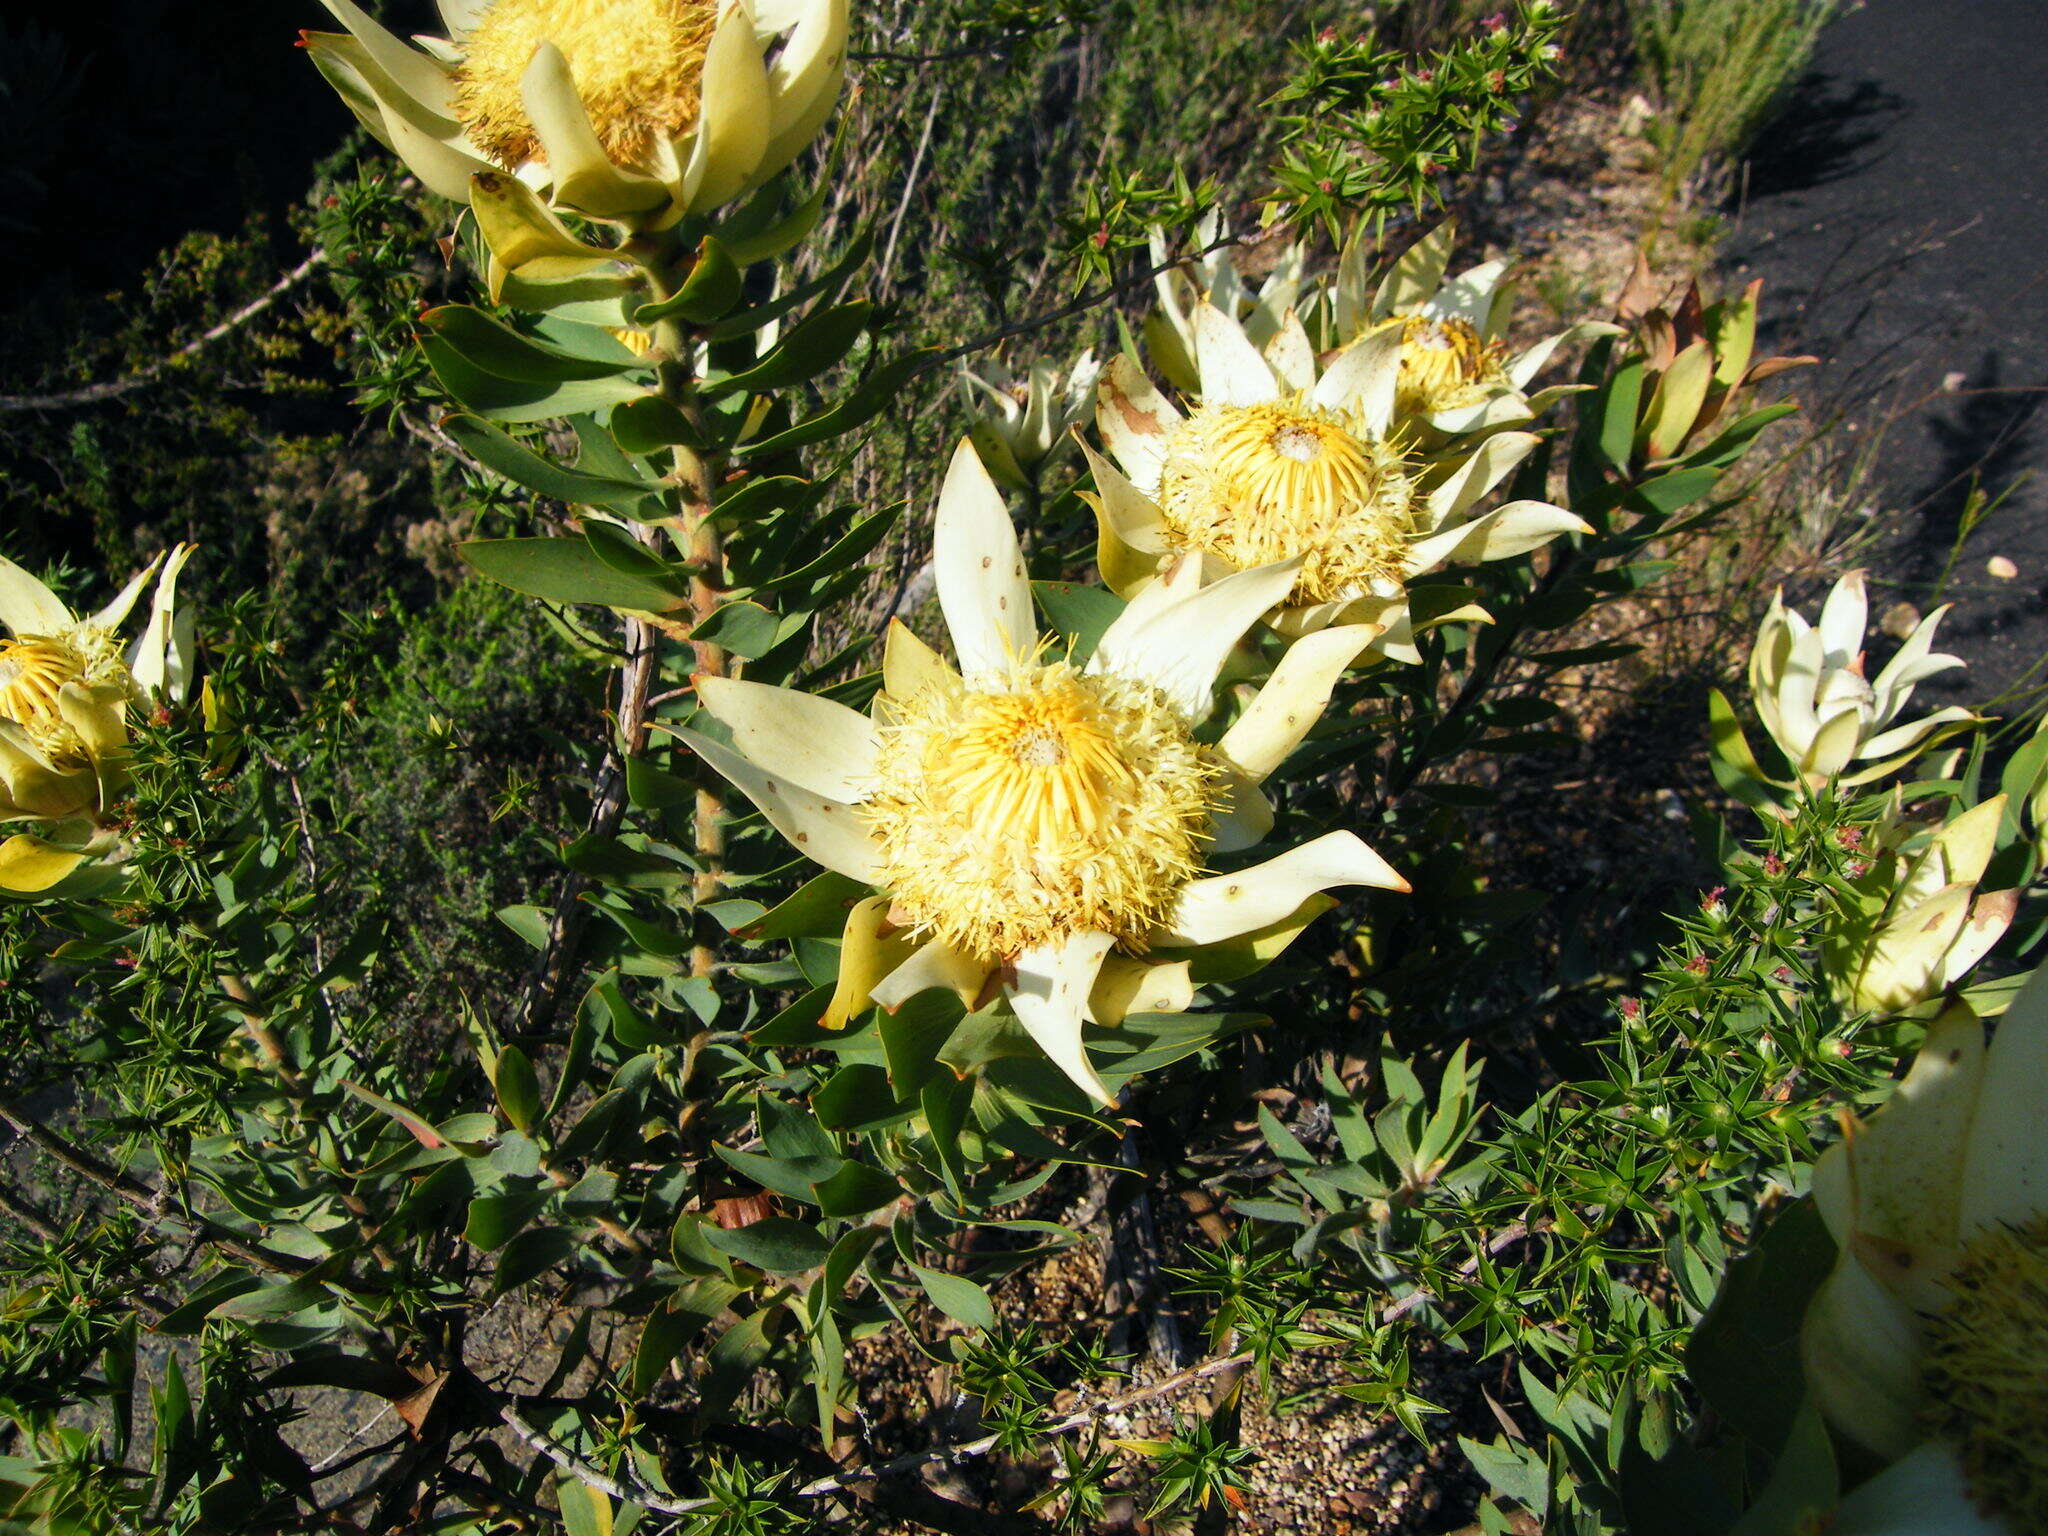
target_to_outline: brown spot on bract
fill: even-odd
[[[795,842],[799,845],[806,845],[809,840],[808,833],[798,833],[795,837]]]
[[[1131,430],[1142,433],[1156,435],[1163,431],[1157,416],[1151,412],[1140,408],[1125,394],[1112,384],[1104,383],[1103,392]]]
[[[1242,888],[1237,883],[1226,887],[1225,894],[1227,898],[1234,898],[1240,895]]]
[[[764,780],[764,787],[767,792],[772,794],[779,793],[778,785],[772,780]]]
[[[991,569],[993,562],[992,557],[984,556],[981,563],[983,569]]]

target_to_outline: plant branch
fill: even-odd
[[[31,396],[0,396],[0,413],[67,410],[97,404],[126,395],[159,379],[164,373],[250,322],[304,282],[329,260],[325,249],[316,251],[276,281],[266,292],[192,340],[135,373],[121,379],[101,382],[62,393]]]
[[[46,1126],[5,1099],[0,1099],[0,1118],[49,1158],[133,1206],[155,1226],[169,1220],[164,1197]],[[195,1212],[186,1211],[174,1219],[190,1227],[201,1240],[257,1268],[274,1273],[302,1275],[315,1268],[315,1262],[262,1247]]]

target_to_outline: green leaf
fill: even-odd
[[[232,1272],[218,1277],[199,1287],[155,1324],[153,1332],[174,1337],[198,1333],[218,1305],[230,1299],[262,1288],[263,1282],[258,1276],[244,1272]]]
[[[627,574],[605,561],[584,538],[513,538],[467,541],[457,545],[458,555],[484,576],[525,595],[560,604],[597,604],[630,611],[667,613],[685,606],[687,589],[682,578]]]
[[[737,1284],[711,1277],[700,1277],[683,1282],[663,1305],[657,1306],[647,1319],[635,1349],[631,1380],[635,1397],[643,1397],[654,1387],[667,1367],[690,1341],[698,1336],[742,1291]]]
[[[789,475],[767,475],[753,474],[731,481],[717,492],[711,518],[737,528],[778,511],[807,512],[813,510],[828,488],[824,484]]]
[[[668,400],[653,396],[645,396],[616,405],[609,415],[608,424],[620,448],[628,454],[647,455],[681,445],[702,452],[709,446],[705,434]]]
[[[613,1536],[613,1512],[611,1502],[606,1495],[569,1476],[559,1476],[555,1484],[558,1504],[567,1536]]]
[[[869,894],[869,886],[845,876],[829,871],[812,878],[789,897],[765,913],[733,930],[735,937],[756,942],[783,940],[799,937],[838,938],[843,931],[848,912]]]
[[[1540,1521],[1548,1509],[1549,1478],[1544,1459],[1540,1454],[1505,1444],[1483,1444],[1460,1434],[1457,1441],[1471,1463],[1497,1494],[1517,1503]]]
[[[1772,1453],[1780,1449],[1791,1434],[1803,1394],[1803,1372],[1799,1351],[1799,1330],[1809,1302],[1835,1264],[1836,1248],[1810,1196],[1784,1208],[1758,1235],[1750,1252],[1732,1264],[1713,1304],[1694,1332],[1686,1348],[1686,1372],[1729,1426]]]
[[[420,346],[439,382],[459,404],[481,416],[512,423],[536,422],[593,411],[648,395],[646,387],[627,374],[600,378],[534,382],[506,379],[479,369],[438,337],[422,337]]]
[[[1645,365],[1642,356],[1632,356],[1624,361],[1596,392],[1587,408],[1598,414],[1600,451],[1612,468],[1626,473],[1633,455]]]
[[[539,1227],[521,1232],[502,1248],[493,1281],[493,1294],[502,1295],[563,1265],[578,1252],[580,1245],[574,1233],[561,1227]]]
[[[772,1320],[782,1313],[780,1308],[765,1307],[734,1324],[715,1341],[706,1355],[709,1368],[699,1387],[699,1412],[706,1417],[715,1417],[725,1412],[768,1356],[773,1345],[766,1332]]]
[[[823,1124],[838,1130],[866,1130],[904,1118],[910,1112],[891,1088],[885,1068],[872,1062],[853,1062],[838,1069],[812,1097],[812,1107]]]
[[[396,1121],[408,1131],[423,1148],[441,1149],[449,1144],[433,1125],[417,1114],[345,1078],[340,1085],[353,1096]]]
[[[690,271],[675,293],[667,299],[640,307],[633,315],[635,325],[646,326],[674,316],[696,325],[705,325],[727,314],[742,296],[743,273],[726,248],[715,236],[705,235]]]
[[[765,457],[850,433],[899,401],[900,390],[914,375],[933,365],[939,354],[937,349],[919,349],[877,367],[839,403],[761,439],[739,445],[738,452],[748,456]]]
[[[715,1142],[711,1144],[713,1153],[743,1176],[764,1188],[789,1198],[812,1202],[814,1188],[820,1182],[829,1178],[841,1168],[843,1160],[835,1154],[822,1158],[807,1157],[781,1158],[730,1148]]]
[[[212,1307],[210,1317],[254,1321],[286,1317],[331,1300],[331,1293],[323,1283],[310,1279],[300,1279],[282,1284],[271,1284],[230,1296]]]
[[[704,399],[716,399],[738,392],[760,393],[790,387],[808,380],[841,362],[870,322],[874,307],[871,301],[859,300],[848,304],[826,307],[811,314],[786,332],[766,357],[742,372],[706,381],[700,389]]]
[[[537,1075],[526,1054],[515,1045],[507,1045],[499,1052],[494,1075],[494,1085],[499,1104],[512,1124],[522,1132],[531,1133],[539,1119],[540,1091]]]
[[[703,1228],[703,1237],[716,1248],[758,1268],[775,1273],[797,1273],[820,1267],[828,1256],[831,1245],[812,1225],[787,1218],[772,1217],[735,1229]]]
[[[1070,657],[1076,665],[1083,663],[1091,656],[1103,633],[1125,609],[1124,601],[1105,589],[1084,583],[1057,581],[1034,581],[1031,588],[1047,630],[1066,638],[1071,646]]]
[[[910,1268],[930,1301],[949,1317],[966,1325],[985,1331],[992,1331],[997,1323],[992,1300],[981,1286],[963,1277],[912,1264]]]
[[[1623,503],[1634,510],[1667,515],[1698,500],[1709,493],[1720,478],[1721,470],[1714,468],[1681,468],[1655,477],[1633,488]]]
[[[718,645],[746,659],[757,659],[800,630],[810,620],[807,614],[777,615],[758,603],[743,599],[726,603],[693,630],[693,639]]]
[[[871,226],[860,231],[840,256],[816,277],[766,302],[722,319],[708,328],[706,335],[713,340],[723,340],[755,332],[815,300],[832,303],[846,280],[872,250],[873,231]]]
[[[847,1161],[833,1174],[815,1187],[815,1202],[826,1216],[838,1218],[857,1217],[891,1204],[904,1193],[896,1179],[864,1163]]]
[[[764,1145],[771,1156],[781,1159],[838,1159],[840,1149],[807,1106],[784,1101],[765,1093],[755,1096],[755,1114]]]
[[[471,1201],[463,1234],[466,1240],[484,1252],[493,1252],[503,1247],[524,1229],[547,1205],[552,1197],[552,1189],[541,1189],[482,1196]]]
[[[834,179],[828,167],[804,201],[778,220],[760,221],[756,208],[772,207],[770,200],[781,196],[779,185],[772,183],[758,195],[757,202],[743,207],[738,215],[725,222],[723,241],[733,261],[741,268],[777,255],[801,242],[817,225]]]
[[[957,997],[948,990],[929,989],[909,999],[893,1013],[880,1011],[878,1021],[890,1081],[899,1099],[916,1093],[942,1069],[938,1055],[965,1013]]]
[[[473,368],[501,379],[522,384],[553,384],[614,378],[626,371],[643,370],[645,365],[620,343],[595,328],[582,327],[602,345],[590,349],[608,353],[597,357],[579,356],[520,333],[469,305],[448,305],[428,311],[420,320],[431,334]]]

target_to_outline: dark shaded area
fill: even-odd
[[[1847,176],[1875,169],[1881,164],[1883,138],[1906,108],[1899,95],[1870,79],[1847,83],[1826,74],[1810,71],[1799,83],[1781,115],[1771,123],[1745,162],[1745,193],[1751,200],[1817,188]]]
[[[9,207],[10,239],[0,243],[0,273],[7,281],[10,307],[59,282],[87,294],[130,283],[156,252],[195,228],[230,234],[255,212],[288,206],[304,194],[315,162],[333,150],[351,121],[295,46],[299,27],[333,27],[317,3],[278,5],[275,0],[230,0],[200,9],[163,0],[115,0],[103,8],[39,0],[0,28],[0,118],[22,193]],[[63,236],[63,260],[54,262],[46,238]]]
[[[1840,431],[1876,436],[1863,498],[1896,532],[1872,565],[1887,598],[1930,602],[1973,492],[2008,498],[1971,538],[1940,597],[1959,605],[1942,638],[1972,663],[1969,675],[1929,690],[1983,699],[2016,682],[2048,649],[2048,449],[2036,413],[2048,390],[2048,152],[2021,127],[2037,114],[2048,67],[2048,18],[2036,0],[1978,0],[1966,9],[1932,0],[1868,0],[1823,33],[1815,61],[1783,118],[1760,136],[1728,253],[1739,273],[1765,278],[1766,336],[1774,349],[1816,352],[1824,362],[1796,391],[1816,419],[1840,418]],[[2017,564],[2018,579],[1998,581],[1984,569],[1993,554]]]

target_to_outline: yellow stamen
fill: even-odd
[[[1423,415],[1473,406],[1485,398],[1492,387],[1509,383],[1501,360],[1505,349],[1498,343],[1488,343],[1468,321],[1454,317],[1436,319],[1418,314],[1392,318],[1384,324],[1404,326],[1396,401],[1396,412],[1405,415]]]
[[[1398,592],[1405,573],[1406,547],[1416,528],[1416,492],[1400,450],[1364,435],[1349,416],[1294,399],[1255,406],[1202,406],[1174,429],[1167,441],[1158,497],[1170,537],[1177,545],[1211,553],[1241,569],[1306,555],[1292,600],[1315,603],[1367,591]]]
[[[455,112],[474,144],[508,170],[542,157],[525,105],[520,83],[540,44],[549,41],[562,51],[598,139],[611,159],[626,166],[644,163],[656,137],[685,134],[698,121],[703,63],[719,15],[716,0],[492,0],[464,45],[464,56],[455,73]]]
[[[895,919],[980,958],[997,959],[1086,930],[1111,932],[1126,948],[1137,949],[1199,868],[1215,800],[1216,768],[1175,709],[1147,685],[1032,660],[1018,664],[1007,677],[927,687],[911,697],[888,700],[873,791],[861,810],[883,851],[881,885],[895,896]]]
[[[1928,1321],[1922,1368],[1922,1421],[1927,1430],[1955,1448],[1969,1486],[1981,1507],[2000,1516],[2014,1532],[2048,1531],[2048,1376],[2042,1365],[2048,1358],[2048,1215],[2038,1215],[2021,1225],[1989,1227],[1969,1242],[1947,1284],[1956,1299]]]
[[[72,648],[59,640],[32,638],[0,641],[0,716],[18,725],[57,766],[68,766],[84,760],[85,752],[81,738],[60,712],[59,695],[67,684],[86,681],[86,667]]]

